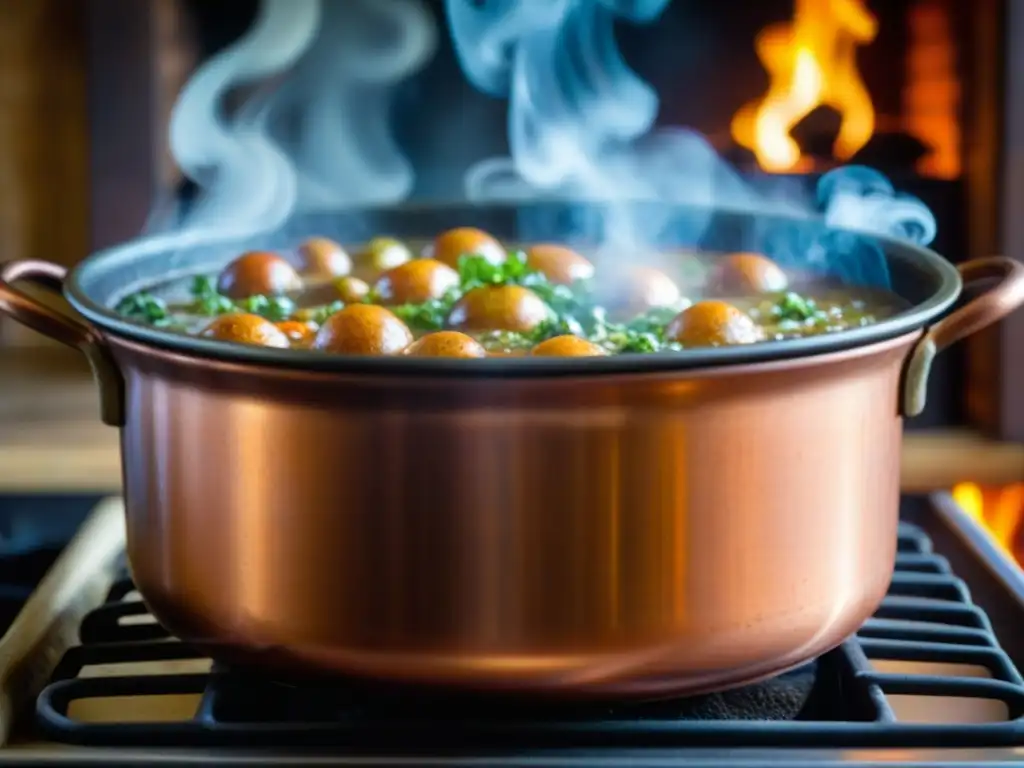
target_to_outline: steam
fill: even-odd
[[[888,284],[885,260],[877,248],[849,231],[896,237],[927,245],[935,235],[935,218],[920,201],[896,194],[888,180],[867,168],[844,168],[823,177],[815,199],[800,184],[777,176],[753,181],[740,177],[698,133],[684,128],[655,128],[659,97],[624,61],[614,37],[615,23],[649,24],[658,18],[670,0],[444,0],[456,52],[466,75],[479,90],[508,100],[509,156],[483,159],[465,175],[465,195],[471,202],[548,201],[600,202],[600,206],[568,204],[571,216],[558,218],[556,237],[599,244],[598,258],[663,251],[663,245],[695,245],[711,231],[722,210],[753,214],[754,227],[731,246],[760,249],[783,263],[824,270],[858,282]],[[411,195],[415,172],[392,136],[390,115],[395,87],[418,72],[437,49],[437,29],[422,0],[262,0],[257,21],[238,42],[203,65],[184,89],[173,112],[169,139],[175,160],[201,190],[183,226],[186,232],[253,235],[282,227],[296,213],[399,202]],[[526,237],[556,225],[544,221],[544,214],[520,223]],[[227,99],[245,86],[255,90],[239,109],[228,110]]]
[[[294,147],[292,155],[299,174],[299,206],[304,210],[401,201],[410,194],[415,180],[414,171],[391,136],[390,113],[394,86],[424,66],[437,48],[437,31],[428,10],[417,0],[332,0],[324,6],[322,32],[275,102],[266,110],[266,126],[283,144]],[[299,127],[290,137],[286,131],[290,124]]]
[[[281,211],[291,211],[296,196],[296,177],[289,158],[256,127],[239,120],[233,120],[224,114],[223,97],[231,88],[260,81],[293,65],[311,45],[320,22],[320,8],[317,0],[265,0],[253,26],[240,40],[207,62],[185,86],[172,113],[170,128],[171,151],[182,171],[202,188],[202,192],[190,218],[190,225],[199,228],[219,226],[231,230],[244,227],[248,222],[279,219]]]
[[[507,98],[510,157],[488,158],[472,168],[465,178],[465,194],[473,202],[549,199],[601,201],[604,205],[600,217],[577,217],[570,239],[598,240],[610,254],[655,245],[667,236],[678,244],[696,244],[711,224],[716,209],[757,213],[769,221],[774,213],[802,216],[809,221],[796,240],[791,226],[757,235],[776,250],[773,256],[789,262],[799,253],[808,266],[827,266],[852,279],[888,284],[885,262],[878,250],[865,250],[863,239],[832,239],[827,248],[807,248],[806,232],[817,232],[815,245],[828,227],[840,227],[869,234],[900,237],[925,245],[935,236],[935,217],[918,199],[898,196],[884,176],[865,168],[843,168],[822,178],[816,201],[807,199],[783,179],[754,187],[741,178],[699,134],[682,128],[655,129],[658,95],[627,66],[613,37],[616,18],[638,24],[653,22],[670,0],[445,0],[457,55],[468,79],[484,93]],[[671,204],[687,206],[686,215],[672,215]]]
[[[248,234],[276,229],[300,211],[350,205],[396,202],[408,197],[414,181],[413,170],[391,137],[389,119],[393,89],[427,62],[436,48],[437,32],[428,10],[416,0],[263,0],[255,24],[241,39],[202,66],[182,92],[172,114],[170,141],[172,153],[184,173],[202,190],[185,223],[186,229]],[[229,116],[223,103],[232,90],[251,83],[263,86],[238,110]]]

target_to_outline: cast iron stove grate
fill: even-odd
[[[897,569],[884,604],[856,635],[803,669],[724,695],[613,706],[559,705],[433,696],[363,684],[283,683],[243,670],[213,667],[209,673],[79,677],[82,668],[92,665],[203,658],[198,652],[170,638],[159,624],[124,623],[123,618],[147,613],[142,603],[122,599],[134,588],[128,578],[117,582],[107,603],[87,616],[80,629],[81,645],[68,651],[37,701],[37,722],[47,737],[60,742],[99,746],[336,746],[365,751],[514,746],[518,748],[723,746],[934,747],[1009,746],[1024,743],[1024,680],[998,644],[986,614],[973,604],[965,583],[953,575],[947,559],[933,553],[930,538],[917,526],[901,523]],[[176,694],[201,695],[194,718],[180,722],[86,723],[68,716],[70,704],[81,699]],[[1007,721],[975,724],[922,724],[897,721],[892,696],[980,698],[1004,702],[1009,715]],[[879,659],[985,667],[992,678],[880,673],[870,662]]]

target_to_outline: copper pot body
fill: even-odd
[[[160,621],[181,637],[215,646],[214,654],[386,679],[467,687],[648,695],[700,691],[777,673],[838,644],[873,612],[888,587],[895,556],[901,431],[897,394],[902,363],[917,334],[856,351],[775,364],[707,370],[695,375],[644,375],[551,381],[366,379],[233,368],[114,342],[114,353],[125,376],[128,407],[123,436],[128,552],[136,583]]]
[[[998,285],[926,329],[832,353],[763,362],[660,372],[520,376],[412,375],[303,369],[238,362],[145,344],[62,315],[12,286],[19,280],[58,290],[65,272],[55,265],[28,261],[0,265],[0,311],[87,354],[101,388],[104,420],[121,428],[128,553],[136,584],[158,620],[179,637],[225,659],[362,678],[463,689],[590,697],[642,697],[703,692],[772,676],[836,646],[874,611],[887,589],[895,559],[902,415],[920,411],[930,360],[939,350],[1024,304],[1024,267],[1009,258],[992,258],[960,266],[964,281],[999,277]]]

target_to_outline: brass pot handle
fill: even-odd
[[[1024,303],[1024,264],[1007,257],[993,257],[974,260],[959,265],[958,269],[965,285],[975,281],[999,277],[999,282],[987,291],[927,329],[910,353],[904,372],[903,395],[903,414],[908,417],[919,415],[925,408],[928,376],[934,357],[948,346],[1002,319]]]
[[[101,335],[84,321],[55,310],[37,301],[14,287],[14,283],[22,280],[61,294],[67,271],[65,267],[52,263],[33,260],[19,260],[0,265],[0,311],[20,323],[52,339],[79,350],[86,356],[100,389],[101,401],[101,416],[104,423],[119,427],[124,424],[124,381],[111,353]]]

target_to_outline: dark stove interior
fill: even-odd
[[[26,552],[0,556],[0,633],[6,630],[15,619],[25,602],[30,596],[39,582],[56,559],[63,547],[59,546],[42,546]]]
[[[564,747],[753,746],[992,746],[1024,743],[1024,681],[1010,657],[1000,647],[986,612],[974,604],[964,582],[954,575],[948,559],[934,553],[931,540],[921,527],[906,522],[900,525],[898,567],[887,598],[858,634],[812,664],[761,683],[714,695],[636,703],[573,704],[435,693],[349,681],[269,679],[260,672],[214,665],[209,673],[79,676],[86,667],[160,660],[204,658],[190,647],[172,641],[160,625],[129,620],[147,613],[142,603],[125,599],[134,588],[128,577],[116,582],[105,605],[90,613],[80,626],[81,645],[67,651],[37,702],[35,724],[49,740],[83,745],[212,746],[329,746],[368,751],[511,746],[518,748]],[[192,718],[174,722],[82,722],[70,714],[77,702],[92,698],[165,695],[196,694],[198,703]],[[900,696],[975,698],[1001,702],[1006,714],[1003,722],[926,724],[898,716]],[[938,673],[904,674],[882,671],[880,659],[968,665],[986,669],[988,677],[970,678]]]
[[[29,597],[98,500],[93,495],[54,495],[40,494],[18,495],[0,495],[0,635],[7,630]]]

